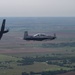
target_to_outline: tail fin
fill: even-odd
[[[8,29],[4,31],[5,27],[6,18],[5,20],[4,18],[2,24],[1,28],[1,32],[5,33],[9,32],[9,29]]]
[[[5,30],[3,29],[5,29],[5,25],[6,19],[3,19],[3,20],[0,33],[0,40],[2,38],[3,34],[9,32],[9,29]]]
[[[3,19],[2,25],[1,28],[1,32],[3,32],[5,28],[5,25],[6,19]]]
[[[28,31],[25,31],[24,34],[24,40],[25,38],[26,37],[28,36]]]
[[[56,34],[54,32],[54,36],[56,39]]]

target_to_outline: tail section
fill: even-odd
[[[56,39],[56,34],[54,32],[54,36]]]
[[[10,32],[9,31],[9,29],[8,29],[3,32],[4,33]]]
[[[54,40],[56,38],[56,34],[54,32]]]
[[[1,28],[1,32],[3,32],[5,28],[5,25],[6,19],[3,19],[2,25]]]
[[[24,40],[28,35],[28,31],[25,31],[24,34]]]
[[[2,38],[3,34],[9,32],[9,29],[5,30],[3,29],[5,29],[5,25],[6,19],[3,19],[3,20],[0,33],[0,40]]]

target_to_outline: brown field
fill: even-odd
[[[27,41],[23,40],[23,33],[14,32],[14,33],[9,32],[9,34],[3,36],[2,40],[0,42],[0,54],[1,54],[5,55],[3,54],[7,55],[6,54],[10,55],[14,55],[19,57],[20,55],[21,57],[24,56],[26,53],[26,55],[30,54],[28,55],[32,54],[36,54],[34,55],[41,54],[39,55],[44,54],[52,54],[50,53],[59,54],[63,54],[64,56],[67,55],[75,55],[75,52],[72,52],[71,49],[75,49],[75,48],[66,47],[60,48],[44,48],[39,46],[42,45],[44,42],[45,44],[52,43],[56,43],[71,42],[75,42],[75,35],[73,34],[75,34],[73,31],[72,33],[66,32],[67,33],[59,32],[55,33],[57,34],[57,38],[55,40],[51,41]],[[58,74],[61,75],[75,75],[75,72],[68,72],[70,73]]]
[[[70,33],[68,32],[64,33],[62,32],[58,32],[56,33],[57,37],[55,40],[51,41],[27,41],[23,40],[23,33],[13,32],[14,33],[9,32],[9,34],[3,36],[2,40],[0,42],[0,53],[20,53],[33,52],[53,52],[51,53],[56,52],[60,52],[58,53],[63,52],[64,52],[63,49],[63,48],[58,49],[56,48],[57,49],[53,48],[41,48],[38,46],[44,43],[46,44],[47,42],[47,44],[50,43],[56,43],[69,42],[74,42],[75,41],[74,37],[75,38],[74,32]]]
[[[67,72],[69,73],[59,74],[57,75],[75,75],[75,72]]]

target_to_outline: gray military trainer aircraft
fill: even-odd
[[[0,32],[0,41],[2,37],[4,33],[10,32],[9,31],[9,29],[5,30],[3,29],[5,29],[5,25],[6,19],[3,19],[3,20]]]
[[[37,41],[50,40],[54,40],[56,38],[56,34],[54,34],[54,36],[47,35],[40,33],[33,35],[34,36],[28,35],[28,31],[25,31],[24,34],[24,38],[22,39],[26,40],[30,40]]]

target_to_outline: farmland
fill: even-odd
[[[25,73],[29,74],[32,73],[39,73],[41,74],[46,73],[48,74],[53,72],[54,73],[58,72],[58,74],[62,73],[62,74],[66,72],[68,74],[69,72],[69,74],[73,72],[74,75],[75,67],[75,41],[74,37],[72,38],[73,35],[72,34],[68,36],[65,34],[64,33],[65,37],[65,39],[62,35],[56,34],[60,37],[52,41],[38,41],[40,42],[34,41],[35,42],[31,41],[23,41],[22,39],[16,38],[16,35],[11,36],[8,35],[6,35],[6,39],[5,38],[2,39],[5,39],[5,40],[1,40],[0,43],[0,75],[21,75]],[[10,37],[9,41],[7,40],[8,36]],[[19,36],[17,33],[17,37]]]

